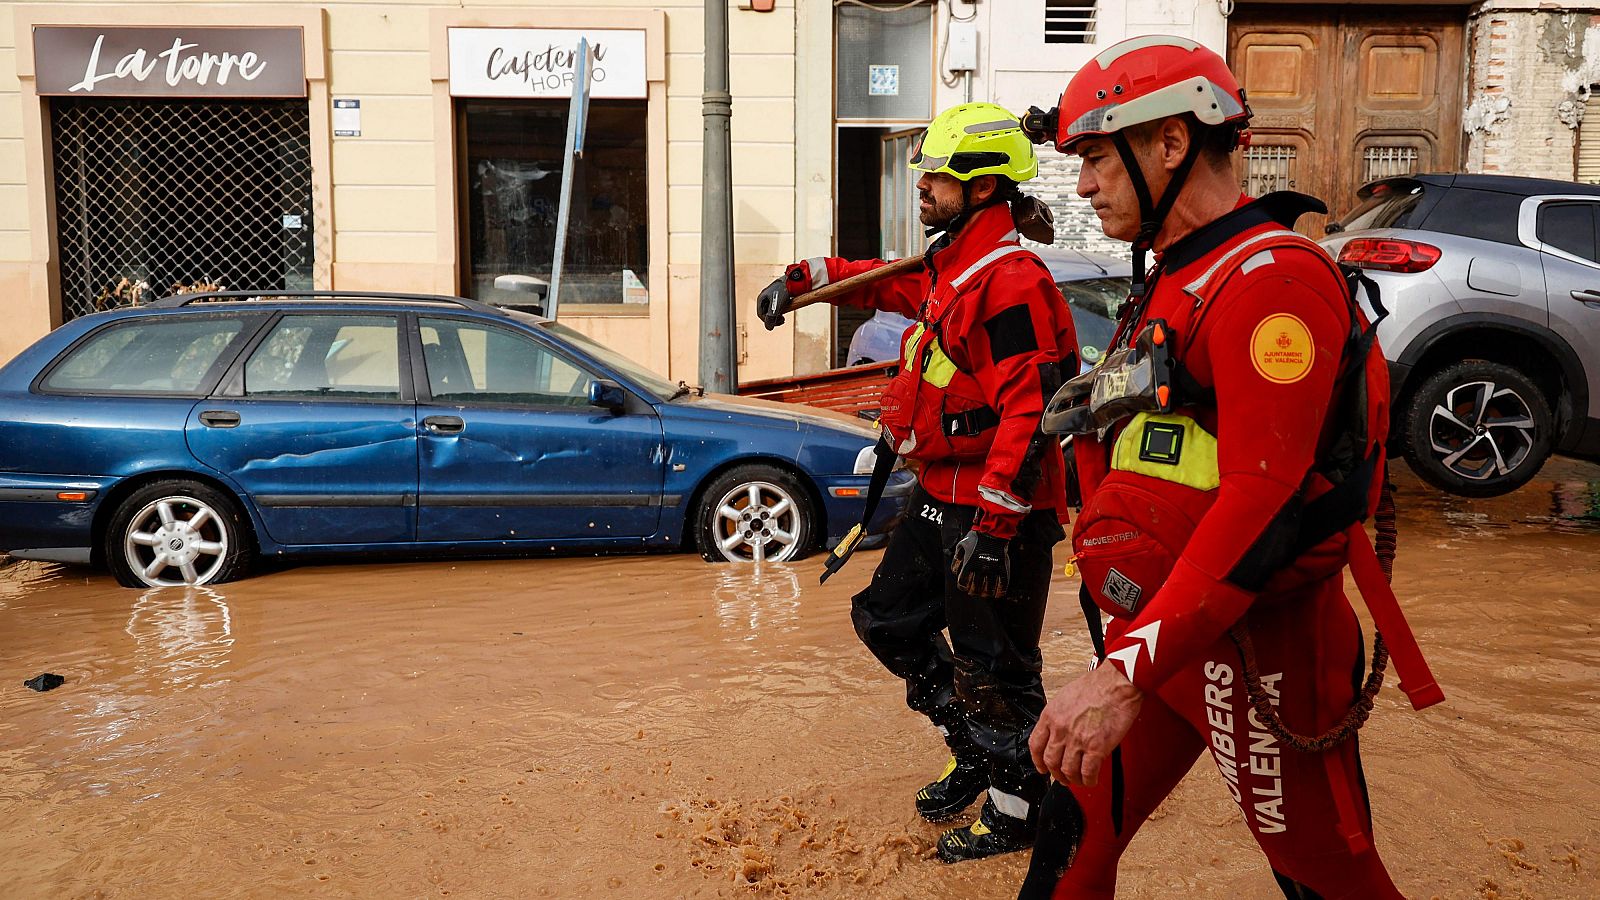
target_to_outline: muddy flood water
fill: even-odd
[[[930,857],[937,829],[915,818],[911,797],[945,760],[930,728],[903,708],[900,689],[856,642],[847,599],[869,576],[877,555],[867,553],[819,588],[820,559],[761,568],[709,565],[692,556],[305,566],[207,590],[127,591],[106,575],[42,564],[11,563],[0,576],[0,897],[737,897],[1012,898],[1024,872],[1024,856],[946,867]],[[1401,552],[1395,582],[1449,701],[1418,715],[1389,680],[1361,737],[1380,851],[1408,897],[1599,897],[1600,647],[1600,468],[1553,462],[1535,483],[1510,497],[1478,502],[1440,496],[1401,473]],[[1215,771],[1204,759],[1134,842],[1124,863],[1121,897],[1281,897]],[[1072,581],[1057,576],[1044,645],[1047,689],[1081,672],[1089,652]],[[66,676],[64,687],[38,694],[20,683],[45,670]]]

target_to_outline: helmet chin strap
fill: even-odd
[[[1146,258],[1169,213],[1174,205],[1193,166],[1200,156],[1203,132],[1192,134],[1184,159],[1174,171],[1159,203],[1154,202],[1140,163],[1123,130],[1111,132],[1110,137],[1122,160],[1138,198],[1141,224],[1133,243],[1131,302],[1141,303],[1147,288]]]

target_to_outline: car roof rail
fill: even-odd
[[[211,291],[171,295],[146,304],[146,308],[180,308],[196,302],[258,300],[267,302],[305,300],[353,301],[372,300],[387,302],[430,302],[456,305],[476,312],[505,316],[506,310],[481,302],[457,296],[430,294],[353,290],[270,290],[248,291],[233,290],[229,291]]]

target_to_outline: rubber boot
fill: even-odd
[[[988,789],[990,782],[988,761],[974,745],[955,748],[941,776],[918,791],[915,804],[918,814],[925,820],[931,822],[944,822],[955,818],[965,811],[978,796]]]
[[[1033,845],[1036,827],[1033,810],[1037,810],[1037,804],[1030,804],[1030,820],[1019,819],[1003,814],[996,808],[992,797],[987,797],[976,820],[968,825],[946,831],[938,838],[937,849],[938,858],[945,863],[956,863],[964,860],[981,859],[1028,849]]]

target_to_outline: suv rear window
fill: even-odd
[[[1338,222],[1339,227],[1327,229],[1330,234],[1340,231],[1353,231],[1378,228],[1396,228],[1415,227],[1409,220],[1424,195],[1426,186],[1419,182],[1406,179],[1396,179],[1371,184],[1363,187],[1358,194],[1361,202],[1355,209]]]
[[[45,391],[72,393],[123,394],[198,395],[203,381],[225,349],[246,328],[246,316],[159,316],[124,320],[103,328],[69,350],[67,356],[54,365],[40,386]]]
[[[1520,243],[1517,232],[1519,211],[1524,196],[1493,191],[1454,187],[1445,191],[1420,227],[1425,230],[1515,245]]]

